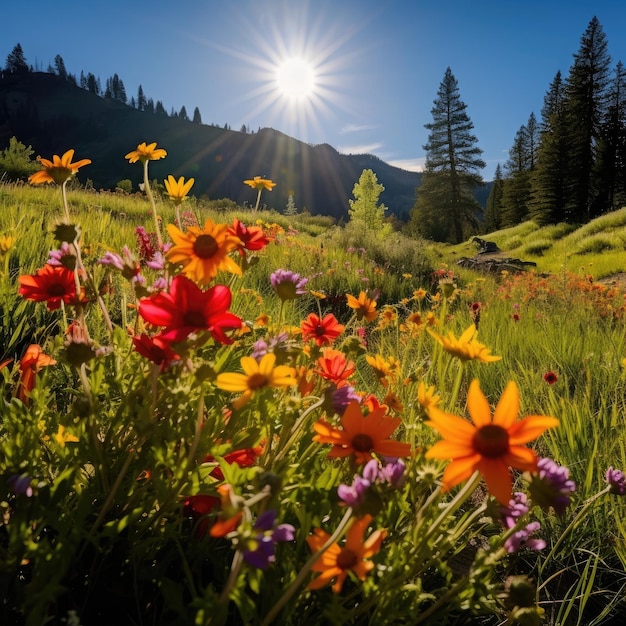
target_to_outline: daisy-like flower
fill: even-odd
[[[375,309],[376,309],[377,304],[376,300],[367,296],[366,292],[361,291],[357,299],[352,294],[346,294],[347,302],[348,307],[354,309],[357,319],[361,320],[364,319],[368,322],[374,321],[377,317],[378,313]]]
[[[457,340],[450,331],[447,337],[438,334],[428,329],[428,331],[442,346],[445,351],[458,358],[463,362],[470,360],[477,360],[483,363],[499,361],[503,357],[491,355],[490,351],[487,347],[476,340],[476,336],[477,330],[475,324],[471,324]]]
[[[178,275],[173,279],[168,292],[159,292],[141,300],[139,304],[139,312],[145,321],[156,326],[163,326],[164,330],[160,335],[161,339],[167,342],[180,342],[193,332],[204,330],[209,331],[215,340],[223,344],[229,344],[233,342],[224,331],[241,328],[242,320],[227,310],[231,303],[232,295],[229,288],[223,285],[216,285],[203,292],[196,284],[184,276]]]
[[[328,348],[323,351],[322,356],[318,358],[316,362],[318,367],[315,372],[323,378],[337,384],[345,383],[355,371],[355,366],[354,362],[347,359],[346,355],[342,352],[331,348]]]
[[[41,347],[37,344],[30,344],[26,350],[20,361],[20,377],[17,396],[20,400],[26,404],[28,403],[28,398],[35,385],[36,374],[43,367],[54,365],[57,363],[55,359],[44,353]]]
[[[0,255],[3,255],[9,252],[13,247],[15,243],[16,239],[15,237],[8,235],[0,235]]]
[[[276,354],[267,352],[259,361],[247,355],[241,358],[241,366],[245,373],[237,373],[231,372],[219,374],[216,380],[217,387],[223,390],[233,392],[242,392],[241,396],[234,402],[234,406],[237,410],[247,403],[255,394],[259,390],[270,387],[279,389],[283,389],[296,384],[295,370],[291,367],[283,365],[276,366]]]
[[[387,534],[385,530],[375,530],[365,541],[362,537],[373,519],[371,515],[366,515],[359,519],[354,519],[347,533],[345,545],[343,547],[336,543],[330,545],[312,567],[312,571],[321,573],[320,575],[310,582],[307,588],[315,590],[323,587],[334,579],[332,589],[334,593],[340,593],[344,582],[350,571],[363,581],[369,572],[374,568],[374,563],[368,559],[378,553]],[[307,538],[307,542],[312,552],[318,552],[331,536],[325,531],[316,527],[312,536]]]
[[[18,292],[26,299],[41,302],[46,302],[49,311],[60,309],[61,303],[72,304],[76,302],[76,285],[74,273],[66,267],[47,265],[37,271],[35,275],[23,275],[18,278],[19,286]]]
[[[253,179],[244,180],[244,184],[248,185],[257,191],[257,198],[255,207],[254,211],[258,210],[259,205],[262,191],[265,189],[268,191],[272,191],[273,187],[277,184],[269,179],[266,179],[256,175]]]
[[[270,277],[271,285],[281,301],[294,300],[307,293],[306,286],[308,283],[308,278],[301,277],[300,274],[288,270],[280,269],[272,273]]]
[[[394,380],[396,373],[399,370],[400,364],[394,357],[390,357],[387,359],[378,354],[374,356],[366,355],[366,362],[373,368],[376,375],[382,385],[386,387]]]
[[[556,374],[551,371],[544,374],[543,377],[544,380],[547,384],[552,385],[557,382],[558,378]]]
[[[434,384],[428,387],[422,382],[424,381],[420,381],[417,392],[417,398],[420,405],[428,412],[429,408],[438,405],[440,401],[440,396],[436,392]]]
[[[166,371],[173,363],[180,360],[180,355],[173,351],[169,343],[163,340],[160,336],[150,337],[143,333],[142,335],[133,337],[133,343],[136,351],[143,356],[154,363],[159,366],[160,373]]]
[[[166,255],[168,260],[174,264],[182,264],[184,274],[202,285],[208,284],[217,274],[221,269],[239,275],[243,274],[241,268],[228,254],[240,245],[238,238],[229,233],[229,225],[221,224],[214,224],[211,219],[207,219],[203,228],[190,227],[185,234],[173,224],[168,224],[167,229],[174,243]]]
[[[129,152],[125,157],[131,164],[140,161],[144,163],[150,160],[158,160],[167,157],[167,153],[166,150],[156,147],[158,143],[154,142],[149,144],[143,142],[138,145],[136,150]]]
[[[481,390],[479,380],[473,380],[468,391],[467,404],[472,423],[456,415],[445,413],[435,406],[431,406],[428,411],[429,420],[424,422],[438,431],[445,439],[438,442],[425,454],[427,459],[453,459],[445,468],[443,476],[443,488],[447,491],[470,477],[477,470],[483,475],[489,491],[502,505],[507,505],[511,497],[512,480],[509,468],[525,471],[537,471],[537,453],[523,445],[535,439],[547,429],[558,426],[559,421],[552,417],[533,415],[517,421],[519,410],[519,391],[513,380],[507,385],[492,416],[488,402]]]
[[[327,345],[331,345],[334,341],[343,331],[345,327],[339,323],[335,316],[331,313],[327,314],[322,318],[312,312],[301,324],[301,329],[304,342],[313,339],[318,346]]]
[[[262,227],[258,226],[245,226],[239,219],[235,218],[232,225],[229,228],[229,233],[233,235],[239,239],[241,243],[238,247],[239,255],[245,256],[244,250],[256,251],[262,249],[270,243],[270,239],[266,236]]]
[[[410,455],[411,448],[410,444],[393,440],[389,438],[401,423],[401,419],[388,416],[385,408],[381,407],[364,415],[358,402],[351,401],[340,420],[341,428],[336,427],[321,419],[316,422],[313,427],[316,433],[312,440],[321,443],[327,443],[333,445],[327,457],[345,457],[353,455],[358,464],[366,463],[373,458],[373,453],[383,456],[396,457],[404,457]]]
[[[186,182],[182,175],[177,181],[171,174],[164,181],[166,192],[170,199],[178,206],[188,199],[188,194],[195,181],[195,178],[189,178]]]
[[[55,183],[62,186],[66,181],[76,174],[79,168],[92,163],[90,159],[82,159],[73,163],[72,160],[75,151],[71,148],[61,156],[54,155],[52,161],[39,157],[38,159],[44,169],[34,173],[29,178],[29,183],[36,184]]]

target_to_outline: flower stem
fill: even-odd
[[[69,179],[66,179],[61,186],[63,203],[64,207],[65,215],[66,220],[68,224],[70,223],[70,219],[67,199],[66,184]]]
[[[144,184],[146,195],[151,203],[158,245],[161,250],[163,245],[160,228],[155,201],[150,186],[148,176],[148,160],[146,159],[143,164],[144,164]]]

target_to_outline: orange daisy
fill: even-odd
[[[344,582],[350,571],[363,581],[367,575],[374,567],[374,563],[368,558],[378,553],[387,534],[386,530],[375,530],[364,542],[363,537],[365,531],[373,519],[371,515],[366,515],[359,519],[354,519],[347,533],[345,545],[341,547],[336,542],[330,545],[312,567],[312,571],[321,573],[320,575],[310,582],[307,588],[315,590],[323,587],[334,579],[332,587],[333,593],[340,593]],[[312,535],[306,539],[311,551],[316,552],[320,550],[330,537],[327,532],[319,528],[315,528]]]
[[[489,491],[502,505],[507,505],[511,497],[512,479],[509,468],[532,472],[537,469],[537,454],[523,445],[535,439],[546,430],[559,425],[559,421],[552,417],[533,415],[517,421],[519,410],[519,391],[513,380],[506,387],[492,416],[488,402],[481,390],[479,380],[473,380],[468,391],[467,405],[472,422],[457,416],[446,413],[432,404],[428,409],[429,420],[424,423],[438,430],[445,439],[436,443],[425,455],[430,459],[453,459],[444,469],[443,482],[444,490],[448,490],[470,477],[477,470],[483,475]]]
[[[334,341],[343,331],[345,327],[339,323],[335,316],[330,313],[321,318],[313,312],[301,323],[301,329],[304,342],[313,339],[318,346],[327,345],[331,345]]]
[[[173,247],[167,252],[167,259],[174,264],[183,264],[183,273],[193,280],[201,285],[206,285],[216,276],[219,270],[225,270],[238,275],[242,274],[241,268],[228,254],[240,246],[240,240],[229,231],[229,226],[224,224],[214,224],[211,219],[207,219],[203,229],[192,225],[185,234],[173,224],[168,224],[167,229],[174,243]]]
[[[75,151],[71,148],[60,157],[54,154],[52,161],[40,157],[38,158],[44,169],[34,173],[29,178],[29,182],[33,184],[41,184],[54,182],[57,184],[62,185],[69,179],[76,174],[79,168],[92,163],[90,159],[85,159],[72,163],[72,159]]]
[[[365,319],[368,323],[376,319],[378,315],[376,310],[377,303],[375,299],[367,297],[366,291],[361,291],[358,298],[356,298],[349,294],[346,295],[348,307],[354,309],[358,320]]]
[[[354,362],[347,359],[346,355],[342,352],[331,348],[327,348],[323,352],[322,356],[317,359],[318,369],[314,371],[325,379],[333,382],[337,384],[344,383],[355,371],[355,366]]]
[[[358,464],[362,464],[372,459],[372,453],[393,457],[404,457],[409,455],[411,450],[410,444],[389,439],[389,437],[401,423],[401,419],[386,415],[386,407],[380,407],[364,415],[358,402],[354,400],[347,407],[340,421],[342,428],[336,428],[321,418],[313,426],[317,434],[312,439],[317,442],[332,444],[328,457],[345,457],[353,455]]]

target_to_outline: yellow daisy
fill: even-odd
[[[477,332],[476,326],[472,323],[457,340],[450,331],[447,337],[434,332],[428,329],[428,331],[442,346],[444,350],[464,362],[470,360],[477,360],[483,363],[499,361],[503,357],[491,355],[489,349],[484,345],[478,342],[475,337]]]
[[[130,163],[134,163],[138,161],[144,163],[150,160],[158,160],[166,157],[167,153],[164,149],[156,148],[156,142],[149,144],[143,142],[137,146],[137,149],[128,153],[125,157]]]

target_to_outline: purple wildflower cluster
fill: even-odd
[[[280,352],[286,348],[286,343],[288,339],[288,333],[283,332],[270,338],[257,340],[253,345],[253,350],[251,354],[252,358],[259,361],[267,354],[272,352],[276,353]]]
[[[605,474],[605,481],[609,484],[611,493],[622,496],[622,495],[626,495],[626,475],[620,470],[615,469],[610,465]]]
[[[300,274],[287,270],[279,269],[271,274],[270,279],[271,284],[281,301],[292,300],[296,299],[306,293],[306,286],[308,283],[308,279],[300,276]]]
[[[276,511],[272,510],[268,510],[261,514],[257,519],[253,527],[254,534],[248,541],[248,547],[243,552],[243,558],[249,564],[259,569],[264,570],[275,561],[275,547],[277,543],[287,541],[293,541],[295,533],[295,528],[289,524],[276,524]]]
[[[560,466],[550,458],[540,458],[537,467],[537,471],[531,475],[528,487],[533,503],[541,507],[544,511],[548,511],[551,506],[558,515],[562,515],[570,503],[570,494],[575,491],[576,485],[569,477],[569,471],[566,467]]]
[[[534,534],[540,530],[540,524],[536,520],[516,530],[505,540],[504,546],[508,553],[512,553],[524,547],[534,550],[541,550],[547,546],[546,542],[542,539],[533,537]],[[528,504],[527,496],[521,492],[515,492],[507,507],[500,506],[500,521],[507,530],[515,529],[522,517],[528,513],[530,508]]]
[[[382,465],[377,459],[370,460],[363,468],[362,475],[355,474],[352,485],[340,484],[337,490],[338,495],[344,504],[353,508],[357,514],[376,512],[380,506],[382,493],[380,488],[400,489],[405,481],[405,475],[406,465],[401,459],[387,458]]]

